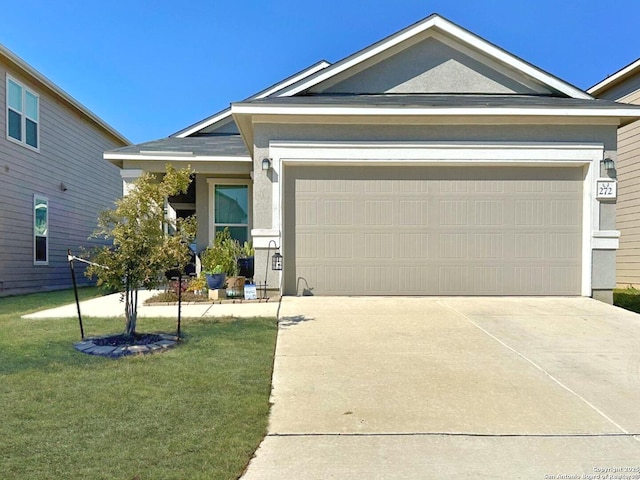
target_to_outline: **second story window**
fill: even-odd
[[[36,149],[39,147],[39,96],[16,81],[7,76],[7,136],[8,138]]]

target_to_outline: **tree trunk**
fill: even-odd
[[[137,316],[138,290],[136,289],[127,288],[125,295],[125,308],[126,324],[125,333],[127,336],[131,336],[135,335]]]

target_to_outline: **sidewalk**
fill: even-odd
[[[200,304],[182,304],[181,314],[182,318],[193,317],[277,317],[279,303],[276,299],[270,302],[217,304],[206,303]],[[79,302],[82,317],[124,317],[124,304],[120,300],[120,292]],[[178,305],[154,305],[150,306],[144,305],[144,301],[158,292],[154,291],[139,290],[139,296],[138,317],[178,317]],[[37,312],[23,316],[26,319],[59,318],[77,317],[77,305],[73,303],[67,305]]]

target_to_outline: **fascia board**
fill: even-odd
[[[583,91],[554,76],[549,74],[502,49],[492,44],[478,36],[440,17],[437,23],[438,27],[465,43],[467,43],[497,60],[545,84],[554,89],[574,98],[591,99],[590,95]]]
[[[106,152],[102,155],[104,159],[113,162],[128,160],[145,161],[161,161],[165,160],[172,161],[194,161],[198,162],[211,161],[240,162],[250,162],[251,158],[248,156],[244,157],[230,156],[202,155],[170,155],[172,154],[155,155],[132,153],[127,154]]]
[[[330,64],[324,60],[295,75],[265,90],[246,99],[251,100],[265,98],[272,95],[289,86],[294,84],[323,69],[327,68]],[[185,138],[207,127],[232,116],[230,107],[216,114],[216,115],[194,125],[190,128],[174,136],[177,138]]]
[[[254,140],[253,129],[251,114],[241,114],[237,115],[234,109],[234,103],[231,108],[233,116],[235,122],[238,127],[239,131],[247,149],[251,156],[253,156],[253,144]]]
[[[541,70],[470,32],[437,15],[433,15],[423,21],[365,49],[329,67],[308,79],[290,87],[282,91],[278,96],[292,96],[310,88],[363,62],[405,41],[430,29],[438,29],[453,37],[462,43],[470,46],[482,52],[496,60],[533,78],[555,90],[574,98],[591,99],[590,95],[575,87]]]
[[[265,98],[274,94],[292,85],[305,79],[319,71],[323,70],[331,65],[329,62],[323,60],[305,70],[299,74],[279,83],[268,89],[248,98],[247,100],[251,100]]]
[[[555,108],[551,109],[545,108],[509,107],[497,108],[440,107],[436,108],[412,107],[393,107],[389,108],[329,106],[262,106],[243,104],[233,104],[232,109],[234,116],[245,115],[280,115],[323,116],[329,115],[350,116],[397,116],[401,117],[412,116],[476,116],[480,117],[503,116],[591,117],[640,118],[640,109],[621,108]]]
[[[213,124],[223,120],[231,115],[231,110],[232,109],[228,108],[218,113],[204,121],[198,123],[194,125],[190,128],[176,135],[174,134],[175,138],[185,138]]]
[[[12,52],[0,43],[0,56],[4,57],[11,63],[38,82],[43,85],[66,103],[79,112],[93,123],[108,133],[126,146],[133,143],[109,125],[79,102],[34,68]]]
[[[615,73],[609,76],[600,82],[593,86],[586,91],[593,96],[597,96],[605,90],[619,81],[623,79],[628,75],[632,74],[638,69],[640,69],[640,58]]]

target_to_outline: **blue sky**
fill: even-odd
[[[90,0],[32,0],[28,2],[4,2],[0,23],[0,42],[135,143],[165,137],[322,59],[334,62],[436,12],[531,63],[579,87],[585,89],[640,57],[640,36],[638,32],[639,0],[619,0],[612,2],[549,0],[432,0],[326,0],[310,2],[303,0],[190,1]]]

